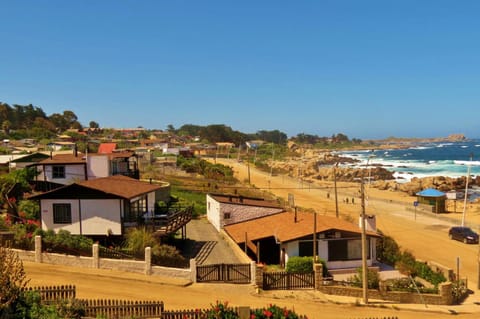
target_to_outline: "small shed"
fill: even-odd
[[[446,193],[437,190],[432,188],[429,188],[417,193],[416,194],[419,204],[427,205],[432,207],[432,212],[437,213],[442,213],[446,212]]]

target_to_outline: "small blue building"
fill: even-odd
[[[432,188],[429,188],[417,193],[416,194],[419,203],[424,205],[428,205],[432,207],[432,212],[437,213],[446,213],[446,193],[437,190]]]

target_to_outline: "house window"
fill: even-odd
[[[313,241],[300,241],[299,244],[299,256],[302,257],[309,256],[307,257],[313,256]]]
[[[52,178],[55,179],[61,179],[65,178],[65,166],[62,166],[56,165],[52,167]]]
[[[63,204],[53,204],[53,219],[55,224],[71,224],[72,222],[71,209],[71,204],[65,203],[61,203]]]
[[[231,217],[231,213],[229,212],[225,212],[224,215],[224,219],[230,219]]]
[[[329,256],[329,261],[337,261],[356,260],[360,260],[362,257],[361,239],[355,240],[333,240],[328,242]],[[369,242],[367,240],[367,258],[370,258]]]

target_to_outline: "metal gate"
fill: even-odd
[[[308,273],[298,273],[276,272],[264,272],[263,275],[263,290],[289,290],[294,289],[315,288],[315,279],[314,272]]]
[[[197,282],[212,282],[235,283],[251,283],[251,264],[213,264],[211,265],[207,265],[197,266]]]

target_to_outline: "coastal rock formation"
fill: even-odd
[[[336,175],[337,182],[359,182],[363,179],[370,179],[372,183],[371,186],[382,190],[399,191],[404,192],[412,196],[424,189],[429,188],[433,188],[445,192],[453,190],[463,191],[466,183],[466,177],[453,178],[440,176],[420,178],[414,177],[408,182],[399,182],[395,180],[393,173],[380,165],[375,164],[367,169],[351,167],[347,165],[359,161],[351,158],[343,157],[327,152],[308,152],[304,152],[305,156],[300,158],[296,157],[280,161],[268,162],[276,172],[288,175],[295,178],[300,178],[305,181],[309,182],[322,181],[334,181]],[[468,181],[470,186],[476,185],[480,185],[480,175]]]

